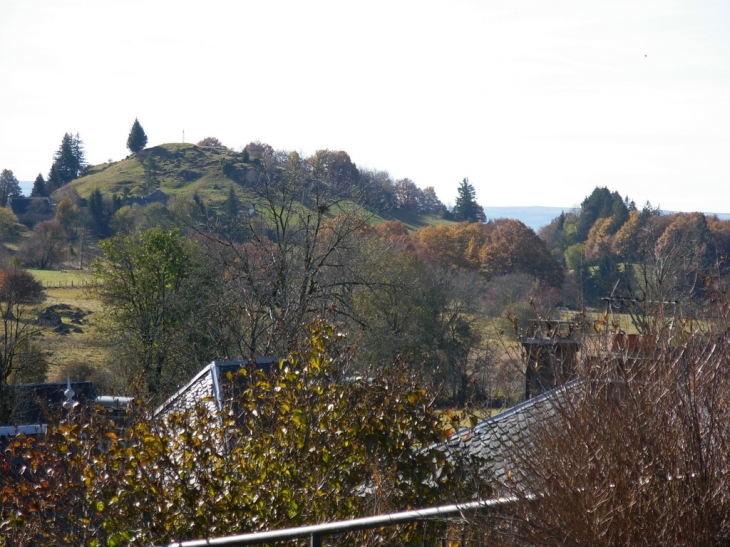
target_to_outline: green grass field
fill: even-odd
[[[27,271],[33,275],[35,279],[42,283],[44,287],[67,287],[71,288],[89,286],[93,281],[93,277],[88,271],[68,270],[44,270],[28,269]]]

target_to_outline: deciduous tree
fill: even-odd
[[[512,273],[526,273],[539,279],[554,287],[560,287],[563,279],[563,272],[560,266],[548,250],[544,242],[528,227],[518,220],[506,219],[495,221],[495,228],[489,233],[489,238],[480,251],[480,255],[483,274],[489,279],[501,275]]]
[[[225,381],[240,386],[240,391],[225,392],[232,404],[215,413],[203,402],[188,411],[168,416],[166,421],[154,420],[139,406],[122,436],[105,416],[95,413],[83,420],[67,419],[39,439],[19,438],[0,454],[0,510],[4,541],[9,545],[147,545],[319,523],[470,498],[472,493],[465,466],[457,459],[449,461],[433,446],[443,438],[442,423],[434,407],[429,387],[397,363],[382,372],[347,377],[349,354],[333,327],[316,322],[309,330],[307,342],[270,375],[245,370]],[[424,530],[410,527],[371,534],[363,533],[332,538],[339,545],[409,544],[424,539]]]
[[[220,140],[214,137],[206,137],[197,143],[198,146],[205,146],[219,148],[225,148],[225,147]]]
[[[0,271],[0,424],[7,424],[13,413],[14,401],[13,384],[44,380],[47,367],[41,355],[33,347],[33,338],[37,333],[37,329],[28,318],[29,307],[41,301],[44,297],[41,284],[27,271],[4,266]]]
[[[515,486],[511,491],[518,499],[496,524],[486,529],[501,536],[493,539],[495,544],[512,545],[670,546],[711,546],[727,544],[730,539],[727,523],[730,516],[730,500],[727,477],[730,467],[730,454],[725,448],[730,441],[727,364],[730,352],[725,336],[718,336],[727,330],[727,310],[721,312],[724,302],[706,317],[721,318],[718,333],[706,320],[691,327],[695,334],[673,340],[666,335],[648,336],[635,348],[612,354],[602,345],[583,347],[579,371],[583,383],[566,387],[539,405],[519,451],[510,437],[504,445],[512,456],[504,463]],[[653,323],[663,324],[668,321],[657,318]]]
[[[494,224],[487,224],[462,222],[454,225],[446,224],[435,226],[427,226],[417,231],[413,236],[419,241],[436,257],[443,266],[477,271],[481,265],[480,252],[488,239],[490,231],[494,228]]]
[[[216,292],[213,280],[206,277],[206,271],[196,258],[195,245],[174,230],[168,231],[154,228],[141,233],[121,234],[100,243],[105,256],[92,264],[93,273],[101,283],[97,289],[97,294],[104,304],[108,330],[118,349],[118,359],[130,376],[140,375],[148,394],[159,399],[179,385],[181,372],[188,373],[204,362],[218,355],[214,347],[217,340],[206,335],[206,331],[216,325],[209,324],[205,299]]]
[[[4,169],[0,174],[0,206],[5,207],[10,197],[17,197],[23,195],[19,183],[19,182],[11,170]]]
[[[34,226],[32,235],[24,240],[18,251],[18,255],[25,266],[40,269],[51,269],[67,258],[68,242],[66,232],[59,222],[53,220],[38,223]]]

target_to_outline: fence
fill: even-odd
[[[91,280],[76,279],[78,280],[47,280],[41,281],[44,288],[52,289],[55,288],[88,288],[98,286],[98,282]]]
[[[465,520],[465,514],[483,510],[496,509],[514,504],[519,500],[515,497],[504,497],[472,502],[442,506],[389,514],[301,527],[223,537],[185,541],[170,544],[164,547],[195,547],[218,546],[232,547],[289,541],[298,539],[309,538],[311,547],[322,547],[323,537],[350,532],[408,524],[418,522],[449,519],[455,517],[459,517]],[[466,547],[465,535],[455,541],[462,547]],[[441,541],[442,547],[451,542],[444,537]],[[535,498],[523,496],[522,501]]]

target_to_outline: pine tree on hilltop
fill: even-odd
[[[137,153],[146,147],[148,140],[147,136],[138,120],[136,119],[130,131],[127,142],[127,148],[133,153]]]
[[[468,178],[464,178],[459,186],[456,201],[453,210],[453,214],[456,220],[460,221],[477,222],[481,222],[485,221],[485,216],[482,207],[476,201],[476,195],[474,187],[469,182]]]

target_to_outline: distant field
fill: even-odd
[[[93,283],[93,276],[87,271],[61,270],[40,270],[30,269],[26,271],[31,273],[36,279],[42,283],[44,287],[82,287]]]

